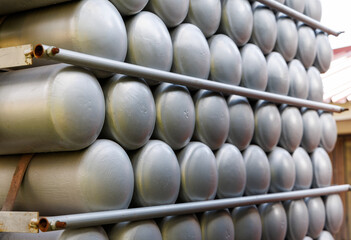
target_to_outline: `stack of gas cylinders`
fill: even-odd
[[[333,150],[337,137],[336,123],[331,113],[193,88],[69,65],[43,62],[37,67],[0,73],[0,206],[4,203],[16,167],[23,154],[33,154],[15,203],[15,211],[39,211],[41,217],[172,204],[310,189],[331,186],[332,166],[328,153]],[[44,44],[115,60],[218,82],[319,102],[323,101],[323,88],[320,74],[328,70],[332,57],[332,51],[327,35],[255,1],[242,0],[101,0],[62,1],[54,0],[2,0],[0,8],[0,48],[28,44]],[[234,208],[131,222],[122,222],[112,225],[35,234],[0,233],[0,239],[76,239],[191,240],[208,239],[225,240],[332,239],[341,228],[344,210],[339,195],[326,196]],[[321,4],[319,0],[279,0],[284,4],[319,21],[321,17]]]

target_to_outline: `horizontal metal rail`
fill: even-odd
[[[346,184],[347,185],[342,185],[320,188],[296,191],[242,197],[236,198],[213,200],[197,202],[183,203],[168,205],[157,206],[119,210],[97,212],[77,214],[40,218],[39,227],[42,232],[69,228],[77,228],[110,224],[126,221],[132,221],[156,218],[175,215],[181,215],[220,209],[233,208],[239,206],[258,204],[270,202],[275,202],[289,200],[301,199],[307,197],[312,197],[328,195],[338,193],[345,192],[350,190],[350,185]]]
[[[34,49],[33,55],[37,58],[55,60],[55,61],[104,71],[117,73],[159,81],[188,86],[188,87],[211,90],[217,92],[221,92],[227,94],[234,94],[257,99],[261,99],[277,103],[283,103],[299,107],[304,107],[323,110],[331,112],[342,112],[348,109],[342,107],[319,102],[296,98],[257,90],[222,83],[184,75],[174,73],[145,67],[94,56],[59,48],[39,44]]]
[[[342,31],[336,31],[329,28],[323,25],[318,21],[307,16],[295,10],[276,1],[272,0],[256,0],[256,1],[261,3],[272,8],[289,16],[295,19],[303,22],[309,26],[313,28],[322,30],[322,31],[332,35],[337,36],[344,32]]]

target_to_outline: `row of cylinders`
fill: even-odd
[[[39,239],[54,240],[87,240],[91,239],[98,240],[124,240],[128,239],[141,240],[160,240],[164,239],[171,240],[187,240],[191,239],[198,240],[202,239],[205,240],[235,240],[261,240],[281,240],[285,239],[292,240],[308,240],[312,239],[323,240],[330,240],[334,239],[332,235],[339,231],[343,220],[343,206],[339,195],[333,194],[322,198],[318,197],[274,203],[265,203],[258,206],[253,205],[241,207],[237,207],[230,211],[227,209],[223,210],[209,211],[195,215],[190,215],[170,216],[160,219],[131,222],[123,222],[113,225],[107,225],[103,227],[75,229],[60,231],[53,233],[42,233],[32,236],[28,234],[21,236],[21,234],[4,234],[0,233],[0,239],[5,240]]]

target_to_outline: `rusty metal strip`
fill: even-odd
[[[26,154],[21,157],[14,173],[10,187],[8,194],[4,203],[2,207],[1,211],[10,211],[12,210],[19,190],[25,173],[27,169],[28,165],[30,161],[33,157],[33,154]]]
[[[28,233],[39,233],[38,223],[39,213],[37,212],[24,212],[4,211],[0,211],[0,233],[3,232],[7,232]],[[1,234],[0,235],[0,239],[2,239]]]

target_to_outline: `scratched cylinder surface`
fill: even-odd
[[[298,45],[298,34],[297,30],[296,25],[293,20],[285,16],[282,16],[277,19],[277,39],[275,49],[277,51],[282,55],[287,62],[291,61],[295,56],[297,51]]]
[[[322,20],[321,19],[322,13],[322,8],[321,1],[319,0],[305,0],[305,3],[304,14],[318,21]]]
[[[291,153],[295,151],[299,146],[301,142],[303,134],[303,123],[301,114],[298,108],[292,106],[282,105],[280,108],[281,122],[282,126],[280,127],[282,128],[280,137],[279,141],[279,145],[281,146],[289,152]]]
[[[238,48],[235,44],[232,39],[227,36],[223,34],[216,34],[208,40],[210,50],[211,58],[210,75],[209,79],[220,82],[235,85],[239,85],[241,80],[242,66],[242,62],[240,53]]]
[[[109,239],[104,229],[100,226],[100,227],[78,228],[80,229],[68,229],[64,231],[63,232],[60,237],[59,240],[84,240],[82,239],[91,240],[109,240]]]
[[[154,97],[156,105],[156,123],[154,133],[155,137],[164,141],[176,150],[182,148],[190,142],[195,128],[195,109],[193,101],[187,88],[183,86],[164,83],[157,87],[154,93]]]
[[[50,153],[38,154],[34,155],[29,165],[24,178],[15,203],[15,210],[38,211],[44,216],[67,214],[119,209],[127,208],[132,198],[134,182],[133,171],[129,158],[125,151],[116,143],[109,140],[97,140],[89,147],[83,150],[74,152]],[[0,156],[0,205],[2,205],[6,197],[11,181],[13,173],[20,158],[20,155]],[[54,192],[51,186],[55,186]],[[27,200],[32,198],[32,202]]]
[[[320,75],[320,73],[318,69],[312,66],[313,67],[308,68],[307,73],[308,82],[309,86],[309,91],[307,99],[310,100],[314,101],[323,102],[323,86],[322,79]]]
[[[312,198],[307,198],[305,199],[306,205],[308,209],[309,220],[308,231],[307,235],[315,239],[320,235],[323,230],[325,223],[326,216],[325,207],[323,201],[320,197],[316,197]]]
[[[294,152],[292,156],[294,160],[295,164],[296,175],[294,187],[294,190],[301,190],[308,189],[310,188],[312,184],[313,174],[313,168],[311,160],[308,154],[303,148],[299,147]]]
[[[318,240],[334,240],[334,238],[332,234],[330,232],[326,231],[322,231],[320,235],[317,239]]]
[[[296,59],[294,59],[288,64],[289,68],[289,74],[290,84],[289,91],[288,95],[292,97],[307,99],[309,91],[309,84],[308,77],[306,71],[304,67],[300,61]]]
[[[325,112],[320,115],[321,129],[321,139],[320,144],[327,152],[331,152],[334,148],[337,140],[337,127],[335,119],[334,119],[332,114],[330,113]]]
[[[200,141],[204,143],[213,150],[216,150],[222,146],[228,137],[230,121],[228,107],[225,98],[219,93],[214,92],[206,90],[199,90],[193,97],[195,108],[195,115],[196,113],[195,124],[194,139]]]
[[[258,210],[256,206],[255,205],[251,205],[249,206],[245,206],[233,208],[232,215],[234,225],[235,233],[235,240],[248,240],[246,239],[255,240],[259,240],[261,239],[262,231],[262,225],[260,215]]]
[[[285,5],[286,5],[291,8],[299,12],[303,13],[305,8],[305,1],[307,0],[285,0]]]
[[[343,203],[339,195],[340,194],[331,194],[333,195],[326,196],[324,201],[326,214],[326,222],[325,224],[328,231],[333,234],[337,234],[340,230],[343,223],[344,217],[344,210]]]
[[[235,231],[233,221],[231,216],[228,210],[216,210],[214,211],[207,211],[202,214],[200,218],[201,231],[202,239],[205,240],[213,240],[217,239],[234,240],[234,233]]]
[[[2,117],[0,120],[0,133],[3,138],[0,141],[0,154],[11,154],[41,152],[66,151],[79,150],[85,148],[95,141],[101,130],[104,121],[105,109],[103,93],[99,84],[95,77],[89,72],[81,68],[63,64],[54,65],[10,72],[0,74],[0,98],[2,103],[0,107],[0,113]]]
[[[311,157],[313,169],[313,180],[312,185],[314,188],[327,187],[331,185],[333,171],[332,166],[332,164],[328,154],[323,148],[319,147],[311,154]]]
[[[314,62],[314,66],[318,68],[321,73],[325,73],[329,68],[332,60],[333,55],[333,51],[332,49],[327,35],[323,33],[319,33],[316,37],[317,50],[316,54],[316,58]]]
[[[180,186],[180,170],[176,155],[170,147],[164,142],[157,140],[150,140],[147,144],[135,153],[131,158],[134,174],[135,183],[134,188],[133,203],[139,206],[149,206],[169,204],[173,204],[177,199]]]
[[[148,2],[148,0],[108,0],[113,3],[120,13],[124,15],[131,15],[135,14],[139,12],[145,7]]]
[[[286,212],[288,225],[286,238],[290,240],[298,240],[303,239],[306,234],[307,234],[309,223],[309,214],[308,209],[304,201],[305,200],[290,200],[284,202],[284,207]]]
[[[145,82],[141,79],[125,76],[120,76],[116,75],[108,80],[102,81],[102,87],[104,92],[106,109],[106,115],[104,125],[101,134],[102,138],[107,138],[117,142],[126,149],[130,150],[139,148],[146,144],[153,132],[156,119],[156,113],[154,99],[151,91]]]
[[[178,153],[178,159],[180,167],[181,173],[181,186],[178,200],[179,199],[182,202],[202,201],[207,200],[211,200],[215,198],[218,184],[218,173],[216,160],[214,155],[210,148],[204,144],[200,142],[191,142]]]
[[[193,215],[181,215],[179,216],[171,216],[163,218],[163,219],[160,224],[159,224],[162,235],[162,239],[165,240],[190,240],[188,239],[197,240],[202,240],[201,229],[198,219]]]
[[[289,75],[289,71],[288,66],[285,60],[280,53],[276,52],[272,52],[266,57],[267,65],[267,70],[268,78],[266,91],[269,92],[285,95],[287,95],[289,91],[290,82]]]
[[[286,235],[287,229],[287,218],[285,210],[281,202],[277,202],[275,203],[265,203],[260,205],[259,208],[262,224],[262,240],[284,240]]]
[[[306,69],[312,66],[314,62],[316,55],[316,38],[314,30],[308,26],[304,25],[301,25],[298,29],[298,46],[296,56],[301,62]]]
[[[301,142],[301,146],[309,153],[313,152],[318,146],[320,142],[321,134],[321,130],[322,128],[320,119],[317,112],[314,110],[303,110],[302,114],[303,124],[303,137]]]
[[[162,236],[160,231],[157,225],[154,220],[142,220],[144,221],[126,222],[121,222],[117,224],[113,225],[113,226],[109,232],[108,231],[109,240],[126,240],[130,239],[137,240],[162,240]]]

